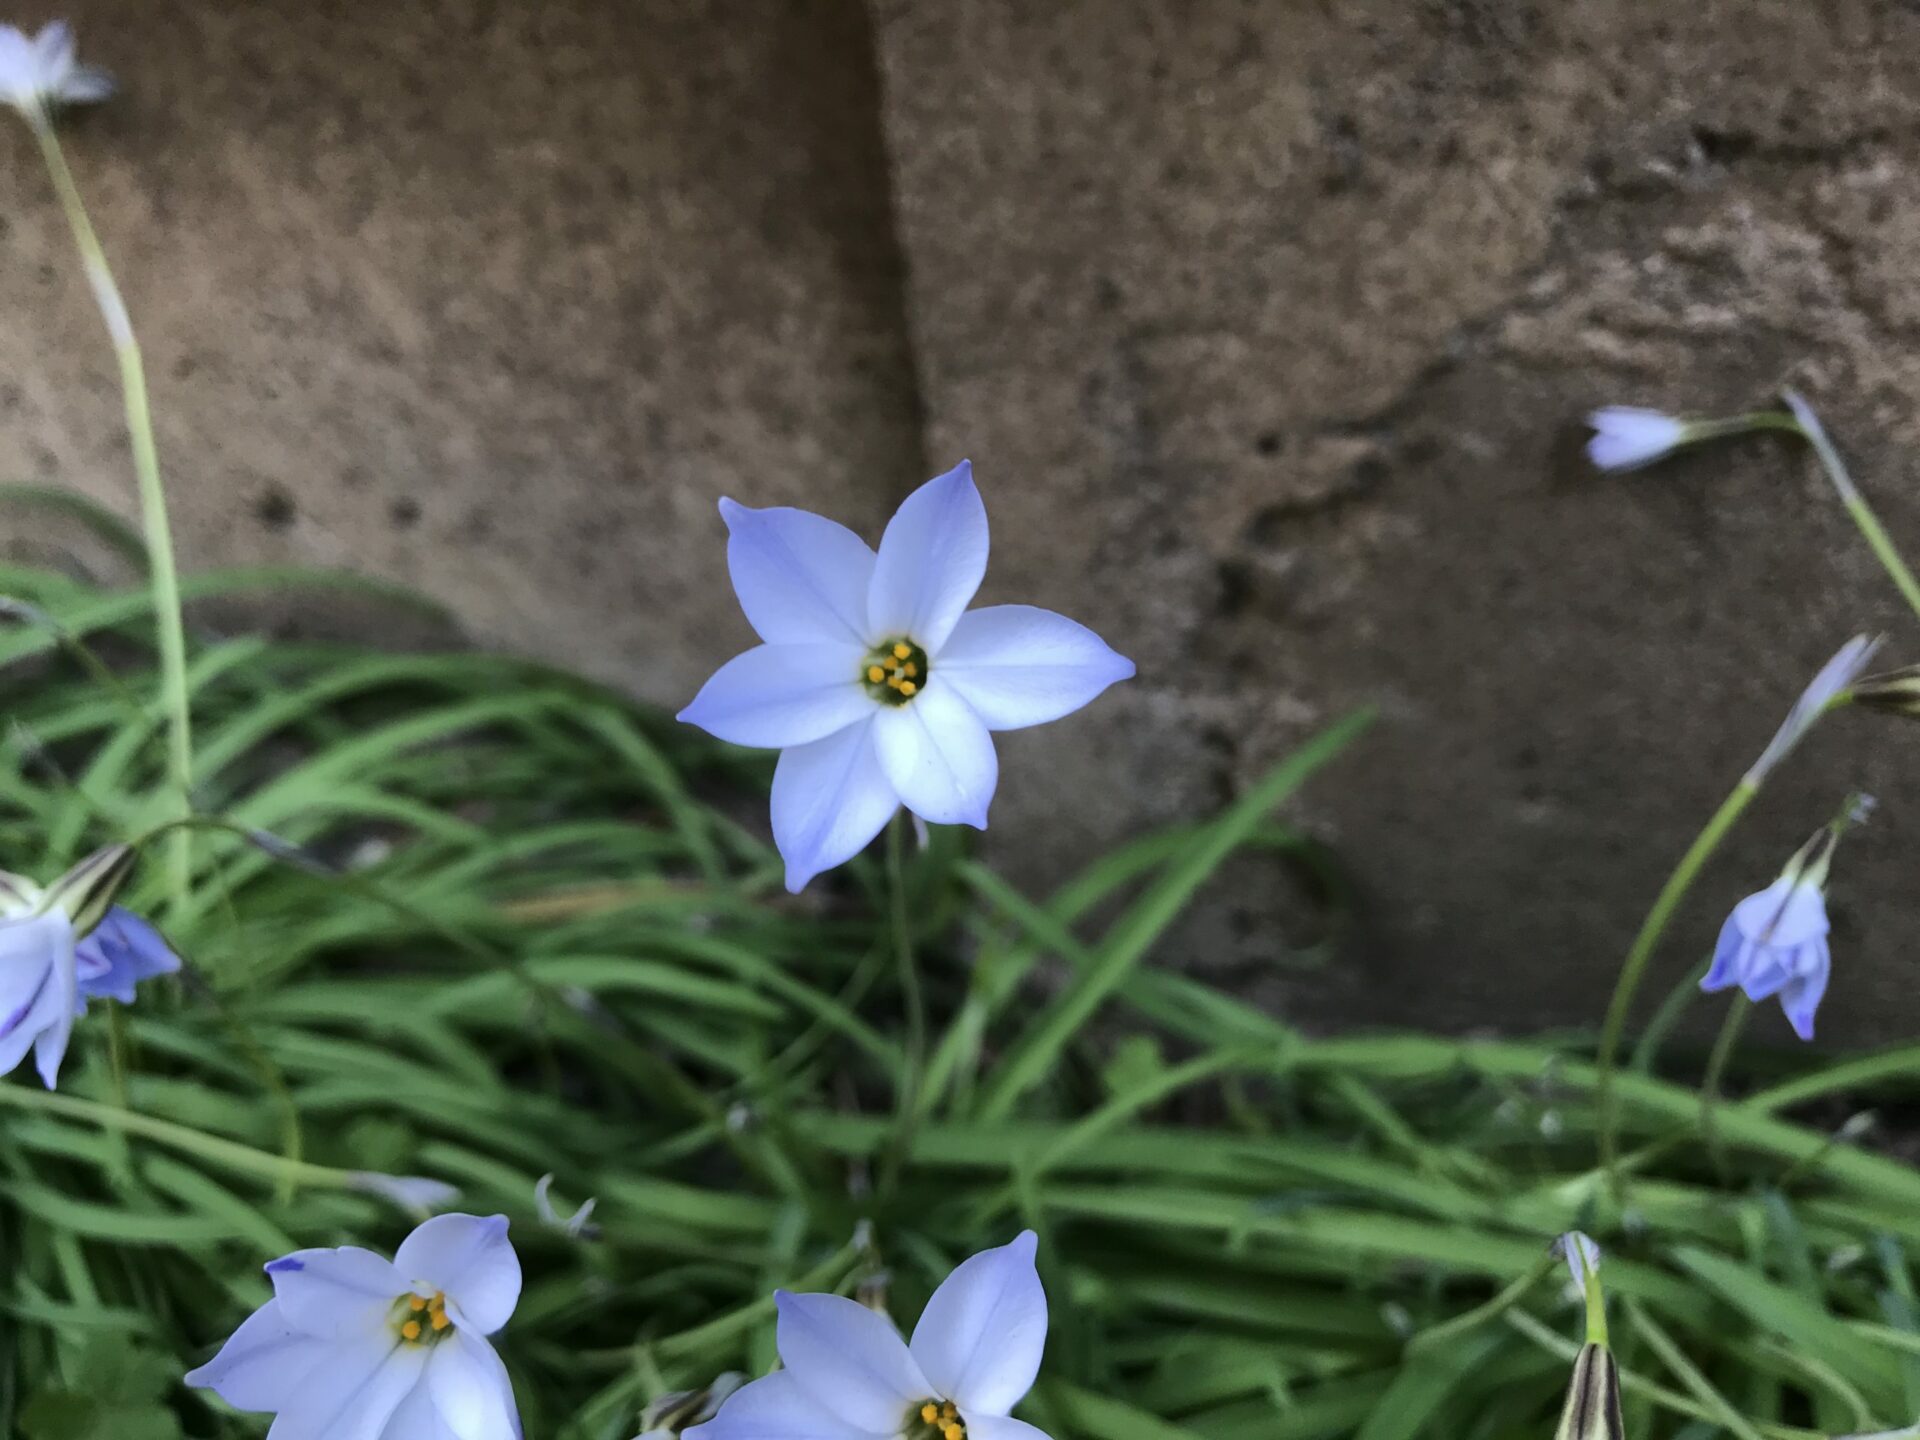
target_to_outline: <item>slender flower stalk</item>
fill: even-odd
[[[154,604],[162,687],[162,704],[168,719],[168,774],[178,815],[191,814],[192,750],[183,616],[167,506],[151,419],[143,360],[125,305],[62,149],[47,105],[33,104],[18,107],[32,129],[59,197],[118,360],[131,450],[138,486]],[[174,905],[183,905],[192,881],[192,832],[183,826],[169,837],[169,867]]]
[[[1771,774],[1827,710],[1846,702],[1852,686],[1871,658],[1878,642],[1860,635],[1847,643],[1822,667],[1797,700],[1755,764],[1749,768],[1684,853],[1662,887],[1626,954],[1604,1020],[1597,1058],[1596,1109],[1601,1163],[1616,1194],[1620,1184],[1613,1072],[1627,1016],[1657,944],[1698,875]]]
[[[1920,616],[1920,587],[1885,528],[1852,479],[1846,465],[1811,406],[1797,392],[1790,389],[1782,392],[1782,397],[1791,412],[1796,429],[1807,440],[1845,507],[1885,570],[1914,612]]]

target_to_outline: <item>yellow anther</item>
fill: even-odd
[[[911,683],[905,681],[897,675],[888,678],[886,683],[889,688],[897,690],[901,690],[906,684]]]
[[[426,1299],[417,1295],[411,1295],[409,1299],[409,1309],[416,1313],[425,1310],[429,1303]]]
[[[922,1406],[920,1413],[922,1421],[930,1425],[939,1417],[939,1408],[930,1401]]]
[[[880,683],[885,677],[885,672],[879,664],[869,666],[866,673],[869,683]]]
[[[954,1401],[945,1401],[942,1407],[942,1417],[949,1422],[955,1421],[958,1415],[957,1406]]]
[[[965,1435],[964,1427],[957,1421],[949,1421],[942,1432],[945,1440],[962,1440]]]
[[[435,1308],[430,1317],[431,1328],[437,1333],[445,1330],[450,1326],[451,1322],[444,1310]]]
[[[918,687],[913,681],[909,680],[898,681],[898,688],[901,694],[909,697],[916,693]]]
[[[898,659],[903,661],[907,659],[912,652],[911,647],[905,642],[896,642],[892,649],[893,655]]]
[[[407,1341],[418,1341],[421,1337],[423,1328],[420,1322],[416,1320],[408,1320],[401,1328],[401,1334]]]
[[[890,672],[897,671],[901,663],[898,658],[891,654],[882,657],[882,663],[885,669]]]
[[[904,674],[909,677],[914,677],[918,674],[917,665],[913,662],[909,661],[904,664],[903,669]]]

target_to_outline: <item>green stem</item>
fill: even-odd
[[[154,602],[162,683],[162,704],[169,721],[168,774],[180,816],[192,813],[192,750],[183,616],[164,487],[160,473],[140,349],[115,280],[50,121],[42,113],[30,120],[118,358],[131,451],[138,484]],[[183,906],[191,884],[193,859],[191,830],[182,827],[168,840],[173,904]]]
[[[1717,1168],[1723,1164],[1715,1124],[1715,1110],[1720,1100],[1720,1085],[1726,1065],[1736,1047],[1739,1037],[1752,1010],[1752,1001],[1743,993],[1737,993],[1731,1003],[1710,1055],[1701,1089],[1700,1127]]]
[[[906,886],[905,833],[911,822],[904,810],[896,814],[886,833],[886,869],[890,925],[908,1032],[898,1100],[896,1134],[883,1163],[882,1191],[890,1190],[909,1151],[918,1116],[919,1096],[925,1064],[927,1026],[923,991],[914,946]]]
[[[1606,1013],[1597,1059],[1598,1084],[1596,1096],[1600,1159],[1612,1192],[1619,1194],[1617,1162],[1617,1121],[1613,1076],[1618,1048],[1630,1008],[1654,949],[1700,871],[1759,789],[1751,780],[1743,779],[1729,794],[1677,863],[1655,900],[1625,958]]]
[[[1846,509],[1882,566],[1916,615],[1920,615],[1920,584],[1902,558],[1885,528],[1852,479],[1844,462],[1812,408],[1795,392],[1788,390],[1783,395],[1793,414],[1794,426],[1809,443]]]
[[[357,1173],[275,1155],[160,1118],[59,1093],[32,1089],[23,1085],[0,1083],[0,1107],[46,1113],[95,1125],[109,1132],[139,1135],[204,1159],[278,1183],[295,1182],[320,1189],[365,1190]]]

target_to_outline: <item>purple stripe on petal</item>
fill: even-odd
[[[270,1262],[264,1267],[266,1273],[273,1275],[302,1272],[306,1267],[302,1260],[290,1256]]]

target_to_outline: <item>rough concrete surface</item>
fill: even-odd
[[[1920,10],[1909,4],[1215,0],[887,0],[715,5],[445,1],[408,7],[75,0],[84,49],[122,74],[127,93],[67,131],[142,330],[189,565],[295,559],[407,580],[454,606],[477,638],[574,662],[657,700],[677,701],[747,634],[724,597],[715,496],[809,505],[874,531],[911,483],[970,454],[996,524],[987,600],[1032,600],[1088,620],[1140,663],[1141,677],[1069,723],[1008,738],[990,849],[1036,889],[1143,826],[1202,814],[1350,706],[1379,707],[1372,738],[1301,797],[1293,819],[1340,850],[1359,890],[1360,928],[1337,966],[1310,970],[1286,958],[1315,935],[1294,879],[1271,859],[1236,864],[1165,956],[1227,977],[1307,1023],[1589,1024],[1659,879],[1823,658],[1857,628],[1887,628],[1895,660],[1920,659],[1920,638],[1801,453],[1758,439],[1625,479],[1596,479],[1579,462],[1578,415],[1611,400],[1715,411],[1757,403],[1790,380],[1820,401],[1895,533],[1920,544],[1912,470],[1920,324]],[[1704,883],[1649,986],[1661,991],[1854,784],[1884,803],[1835,868],[1837,975],[1822,1036],[1852,1042],[1912,1034],[1920,1018],[1906,969],[1920,813],[1920,730],[1843,714],[1780,775]],[[112,369],[24,134],[0,130],[0,469],[131,506]]]
[[[112,104],[70,115],[64,132],[147,348],[163,463],[171,475],[185,565],[285,560],[347,567],[416,584],[453,607],[476,636],[578,665],[665,702],[680,701],[751,633],[726,603],[719,494],[759,503],[803,502],[876,520],[921,464],[865,12],[852,0],[729,6],[445,0],[405,5],[78,0],[66,5],[87,56],[115,70],[125,90]],[[73,486],[128,510],[130,485],[112,363],[25,128],[8,122],[0,144],[0,472]]]
[[[997,820],[1016,834],[1075,804],[1072,851],[1231,793],[1327,719],[1364,702],[1382,711],[1375,735],[1304,797],[1299,813],[1345,854],[1364,896],[1357,948],[1332,970],[1288,969],[1280,872],[1245,864],[1175,948],[1306,1020],[1513,1026],[1594,1022],[1617,963],[1662,877],[1822,659],[1857,628],[1887,626],[1911,660],[1920,638],[1801,456],[1760,440],[1622,481],[1584,472],[1575,421],[1591,405],[1618,400],[1712,410],[1751,405],[1791,379],[1822,400],[1894,529],[1920,547],[1920,504],[1912,490],[1915,300],[1913,164],[1920,147],[1920,13],[1903,4],[1429,3],[880,3],[877,31],[930,454],[970,451],[999,508],[998,576],[1070,575],[1075,607],[1141,662],[1142,680],[1083,722],[1032,737],[1020,760],[1053,782],[1009,791]],[[1706,947],[1732,899],[1762,883],[1857,782],[1886,802],[1836,870],[1838,974],[1823,1031],[1846,1040],[1909,1035],[1920,1020],[1908,958],[1920,732],[1844,715],[1771,788],[1685,918],[1649,989],[1658,994]]]

